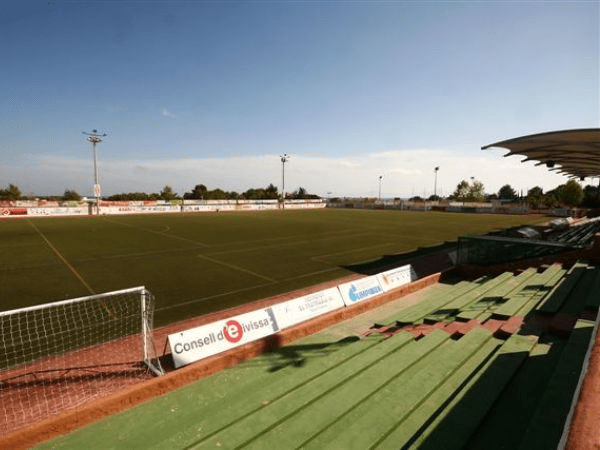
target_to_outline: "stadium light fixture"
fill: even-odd
[[[290,155],[284,154],[280,156],[282,164],[282,209],[285,209],[285,164],[289,159]]]
[[[99,200],[101,196],[101,190],[99,182],[98,171],[97,166],[96,145],[102,141],[101,137],[107,136],[107,133],[99,135],[97,130],[93,128],[92,133],[82,132],[83,134],[88,135],[87,140],[92,143],[93,147],[94,174],[94,182],[93,193],[96,200],[96,211],[99,216]]]

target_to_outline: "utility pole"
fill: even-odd
[[[282,209],[285,209],[285,164],[289,159],[289,155],[285,154],[281,155],[280,156],[282,164]]]
[[[94,182],[93,193],[96,200],[96,211],[99,216],[99,202],[101,195],[101,188],[99,182],[97,163],[96,149],[96,145],[102,141],[101,137],[107,136],[106,133],[101,135],[100,136],[95,128],[92,133],[82,132],[84,134],[88,135],[87,140],[92,143],[93,147],[94,176]]]

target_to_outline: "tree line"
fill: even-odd
[[[582,188],[581,184],[573,179],[570,180],[545,193],[541,187],[536,186],[528,190],[526,196],[520,195],[508,184],[502,186],[497,193],[486,194],[483,183],[479,181],[475,180],[469,183],[465,180],[461,181],[449,199],[457,201],[470,202],[480,202],[496,200],[500,200],[507,203],[514,202],[527,202],[528,206],[533,209],[563,207],[578,207],[596,208],[600,207],[600,191],[598,186],[588,185]]]
[[[599,186],[587,185],[583,187],[575,179],[569,179],[566,183],[546,192],[539,186],[529,189],[526,196],[520,195],[508,184],[501,187],[497,193],[486,194],[484,184],[477,180],[459,182],[454,192],[446,199],[464,202],[488,202],[494,200],[500,200],[506,203],[515,202],[526,202],[531,209],[565,207],[573,207],[600,208],[600,190]],[[123,200],[127,201],[192,199],[203,200],[246,200],[277,199],[281,197],[277,187],[271,184],[264,188],[251,188],[242,193],[238,193],[234,191],[225,191],[219,188],[209,190],[204,184],[198,184],[190,191],[186,192],[181,196],[176,193],[170,185],[165,185],[159,193],[130,192],[113,195],[104,198],[108,200]],[[0,189],[0,200],[12,200],[33,199],[32,196],[25,196],[16,185],[10,183],[6,189]],[[81,201],[81,195],[72,189],[66,189],[62,196],[56,196],[34,197],[56,201]],[[286,194],[286,199],[319,199],[318,195],[310,194],[302,186],[293,192]],[[433,195],[426,200],[433,201],[443,199],[439,196]],[[411,197],[411,201],[425,201],[420,197]]]
[[[251,188],[241,194],[234,191],[229,192],[218,188],[210,190],[203,184],[198,184],[190,191],[185,193],[181,196],[176,193],[170,185],[165,185],[162,190],[158,193],[133,192],[116,194],[103,198],[113,201],[169,200],[186,199],[209,200],[245,200],[278,199],[281,197],[277,187],[270,183],[266,188]],[[10,184],[7,189],[0,189],[0,200],[16,200],[33,199],[32,196],[25,196],[16,185]],[[46,200],[63,201],[80,201],[83,197],[73,189],[66,189],[62,196],[35,196],[35,198],[41,198]],[[300,187],[292,193],[286,193],[286,199],[319,199],[319,195],[309,194],[304,187]]]

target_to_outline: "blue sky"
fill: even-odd
[[[51,2],[0,0],[0,188],[14,182],[25,192],[60,195],[67,187],[89,196],[93,182],[92,148],[81,132],[96,128],[109,136],[97,147],[101,182],[104,195],[137,190],[158,193],[168,183],[180,194],[199,183],[238,192],[272,183],[281,188],[281,153],[292,155],[286,167],[286,191],[304,187],[313,194],[343,196],[376,196],[381,175],[383,197],[433,194],[434,167],[439,165],[438,192],[448,196],[462,179],[478,178],[491,194],[507,183],[520,191],[539,185],[548,190],[567,180],[515,157],[503,158],[504,150],[480,150],[481,146],[504,139],[558,129],[599,127],[600,43],[600,7],[597,1],[466,1],[142,1],[59,1]]]

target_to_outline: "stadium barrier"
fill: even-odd
[[[280,209],[282,206],[278,200],[210,200],[138,201],[100,201],[98,208],[94,203],[82,202],[60,202],[39,200],[41,201],[0,201],[0,217],[45,216],[71,216],[94,215],[146,214],[159,213],[240,211],[255,211]],[[307,200],[286,200],[284,209],[302,209],[325,208],[326,202],[320,199],[309,199]]]
[[[229,317],[190,329],[170,334],[167,338],[171,351],[175,368],[179,368],[208,357],[272,335],[281,330],[341,309],[351,307],[355,304],[378,296],[416,280],[417,276],[410,264],[375,275],[363,278],[310,294],[292,299],[272,306]]]

